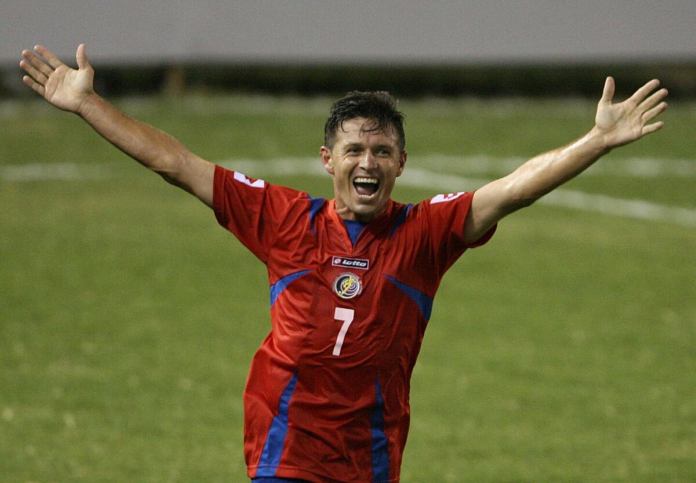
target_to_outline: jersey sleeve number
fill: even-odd
[[[335,320],[342,321],[343,323],[338,334],[333,350],[333,356],[339,356],[341,352],[342,345],[343,345],[346,334],[350,326],[354,319],[354,310],[340,307],[336,307],[334,315]]]

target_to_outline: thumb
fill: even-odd
[[[615,91],[615,82],[613,77],[608,76],[605,81],[602,97],[599,102],[610,103],[613,99]]]
[[[76,54],[76,59],[79,70],[91,68],[89,61],[86,54],[86,45],[83,43],[78,46]]]

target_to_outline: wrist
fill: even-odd
[[[84,119],[86,119],[96,110],[100,108],[100,104],[104,103],[103,102],[103,98],[93,91],[92,92],[84,96],[75,112],[78,115]]]
[[[607,134],[596,126],[595,126],[585,135],[585,140],[587,144],[592,150],[596,151],[599,156],[601,156],[609,152],[614,147],[608,138]]]

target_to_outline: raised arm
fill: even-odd
[[[214,165],[190,152],[184,145],[169,135],[149,125],[129,117],[93,91],[94,71],[87,58],[84,44],[80,44],[76,51],[77,70],[67,66],[48,49],[39,45],[33,51],[23,50],[20,66],[26,73],[23,78],[24,83],[57,108],[78,114],[102,136],[118,148],[171,183],[184,189],[197,197],[208,206],[212,206],[212,197]]]
[[[509,175],[485,185],[475,192],[470,213],[466,223],[466,237],[468,242],[474,242],[484,235],[492,226],[505,216],[532,203],[555,188],[576,176],[613,148],[635,141],[661,128],[664,123],[651,121],[668,107],[665,101],[667,89],[659,89],[659,80],[651,80],[635,92],[630,98],[620,103],[612,103],[615,86],[613,77],[608,77],[596,112],[595,125],[587,134],[569,145],[544,153],[529,160]]]

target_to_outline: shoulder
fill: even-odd
[[[407,211],[409,220],[423,219],[423,221],[431,221],[438,219],[456,217],[466,217],[471,207],[473,196],[473,192],[456,192],[454,193],[438,194],[412,205],[403,205]]]
[[[214,191],[222,195],[227,192],[234,192],[245,195],[266,196],[270,196],[274,198],[281,198],[285,200],[300,199],[306,199],[311,198],[307,193],[291,188],[270,183],[263,179],[250,177],[240,171],[229,169],[220,165],[216,165],[214,177]]]

